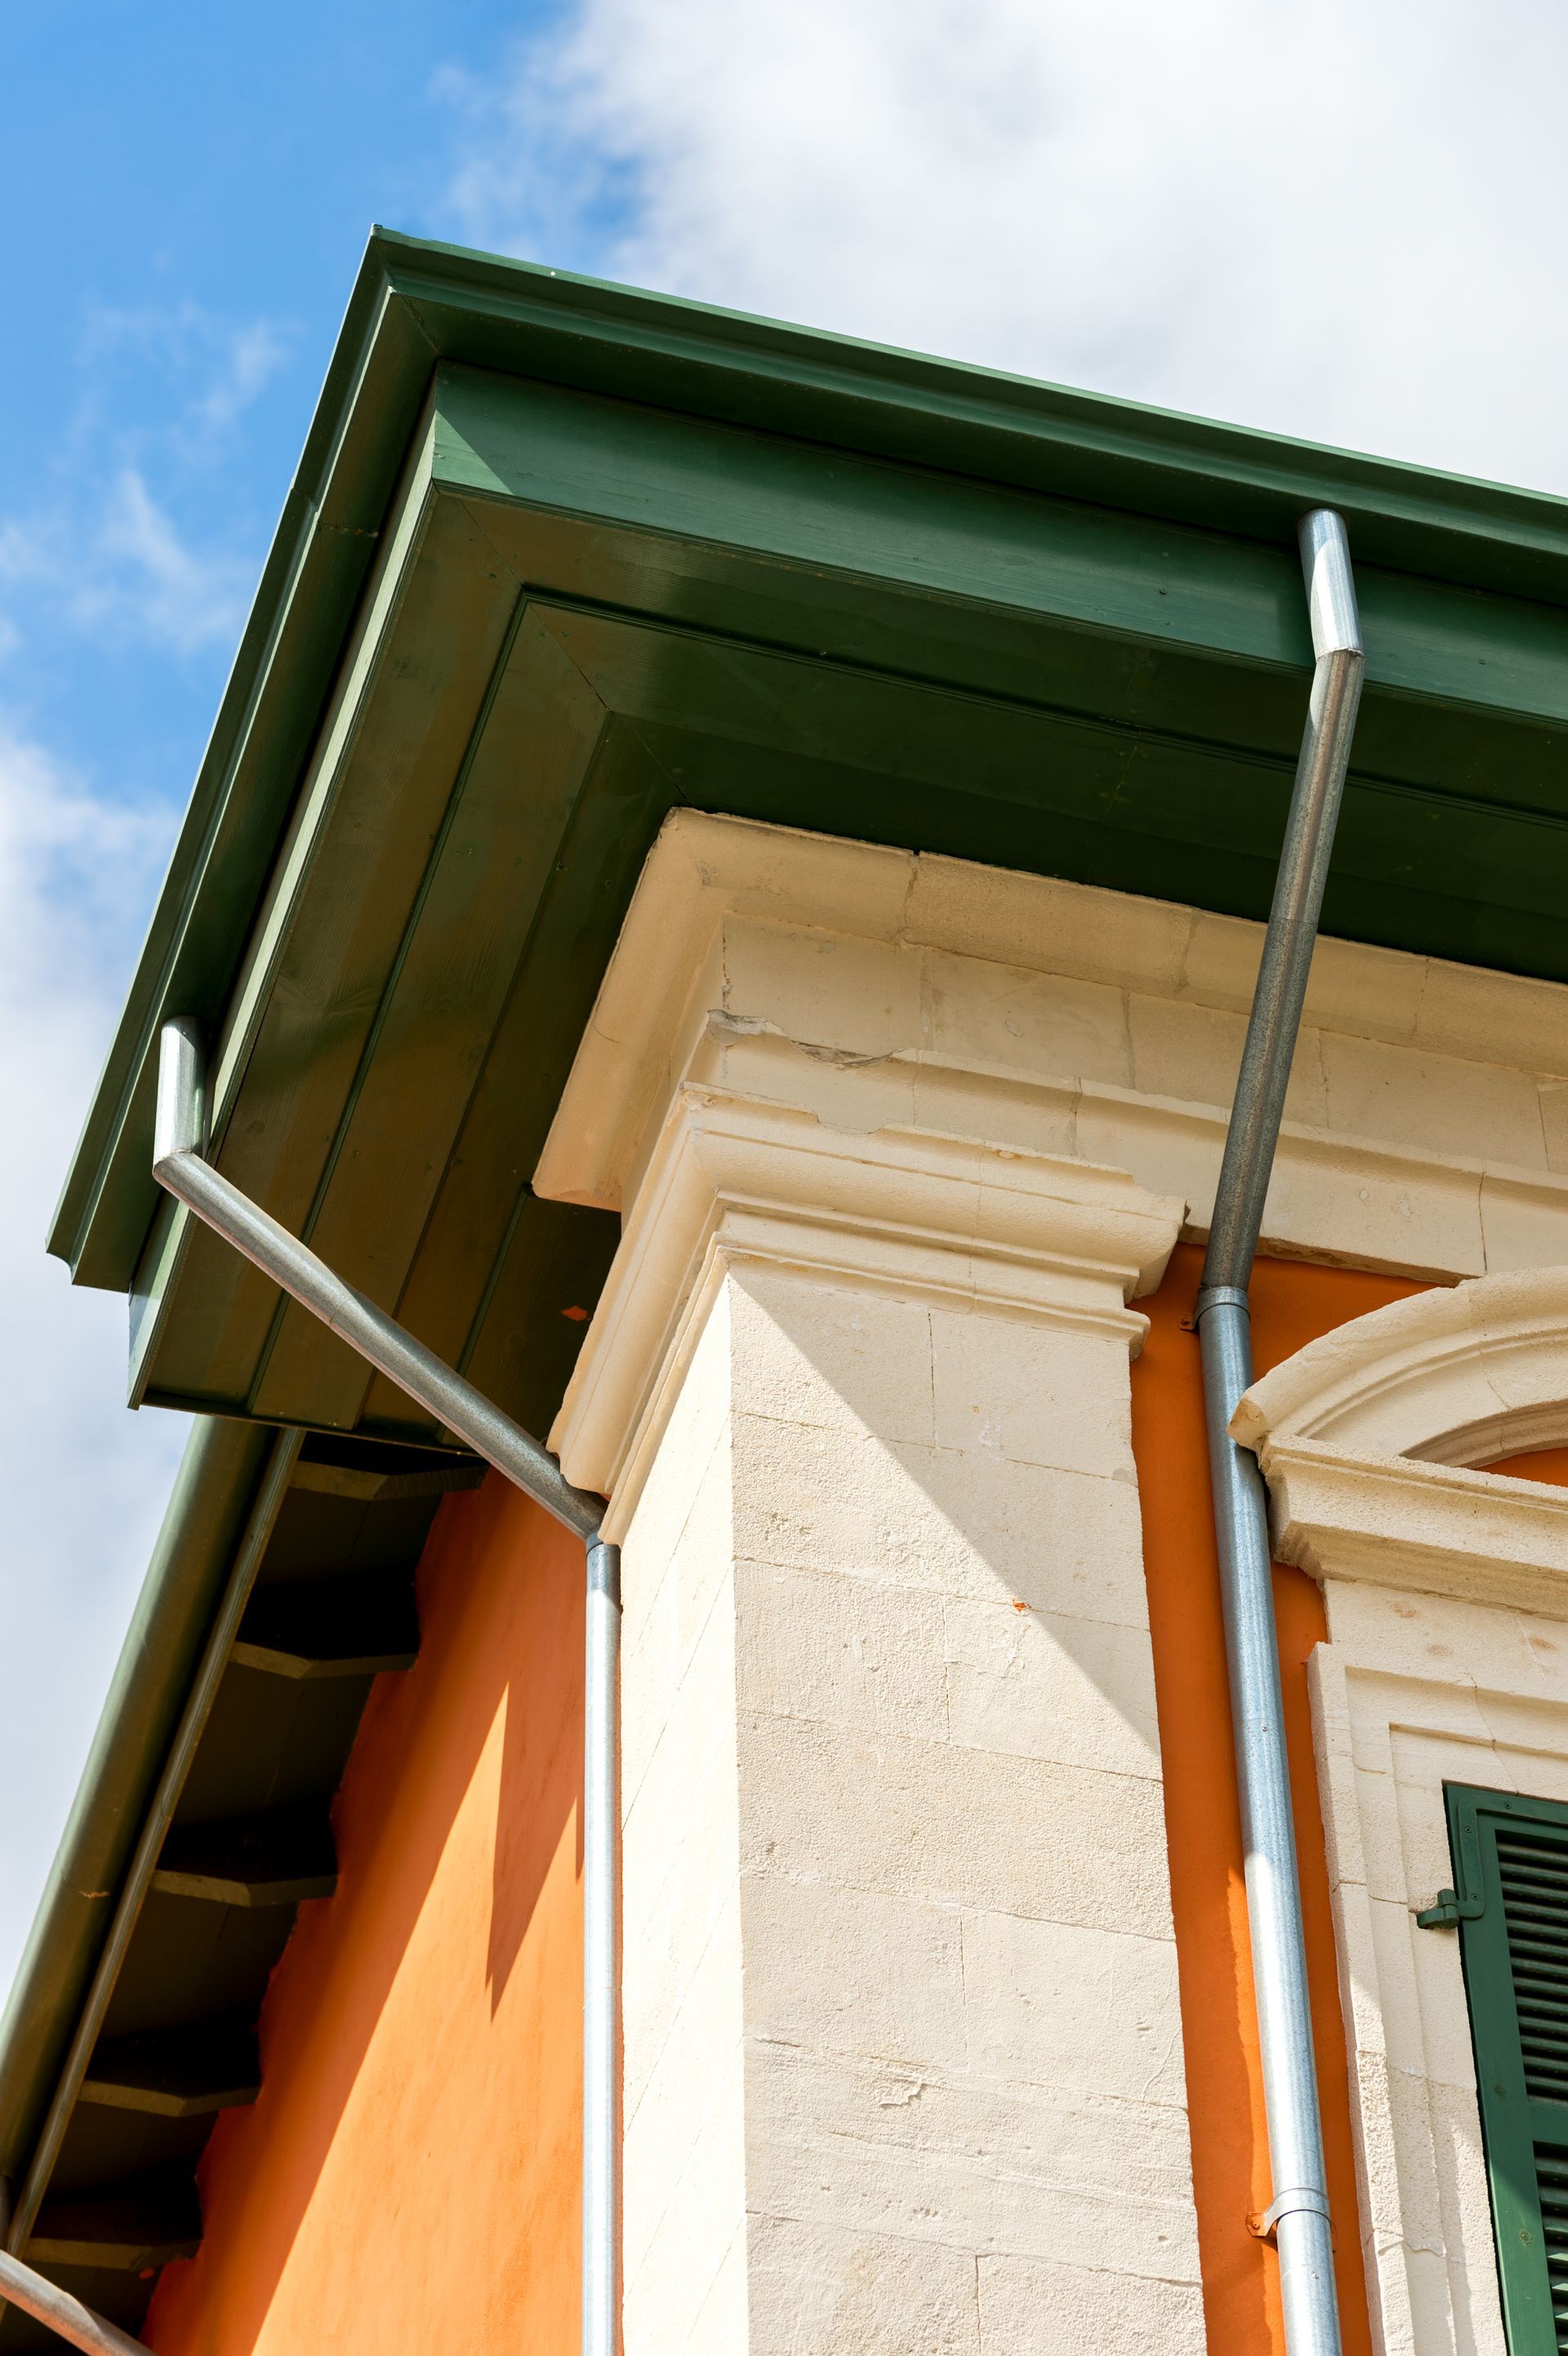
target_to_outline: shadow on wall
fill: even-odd
[[[375,1687],[335,1810],[340,1879],[334,1898],[304,1907],[261,2015],[262,2092],[256,2107],[220,2118],[201,2169],[206,2238],[196,2259],[166,2269],[149,2314],[146,2337],[162,2356],[379,2352],[390,2329],[404,2344],[567,2355],[578,2340],[581,2004],[581,1548],[496,1475],[479,1491],[445,1501],[418,1573],[422,1641],[416,1666]]]

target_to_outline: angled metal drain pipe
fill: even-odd
[[[1255,1457],[1230,1439],[1230,1419],[1253,1378],[1248,1289],[1295,1048],[1365,668],[1347,537],[1339,514],[1320,509],[1303,517],[1298,530],[1316,660],[1308,713],[1222,1162],[1195,1318],[1200,1338],[1211,1472],[1218,1541],[1273,2190],[1262,2227],[1276,2239],[1288,2356],[1339,2356],[1340,2340],[1275,1628],[1265,1490]]]
[[[621,2234],[619,2190],[620,2082],[617,2045],[620,1551],[599,1537],[604,1500],[572,1486],[543,1447],[391,1318],[333,1273],[317,1257],[205,1161],[206,1114],[200,1033],[194,1022],[176,1019],[162,1028],[153,1168],[159,1183],[376,1367],[584,1543],[587,1569],[584,1724],[582,2311],[582,2356],[615,2356],[619,2337]],[[112,2340],[78,2340],[82,2347],[126,2351],[141,2345],[117,2334]]]
[[[90,2356],[153,2356],[145,2345],[9,2254],[0,2252],[0,2296]]]

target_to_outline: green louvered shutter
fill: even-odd
[[[1458,1921],[1509,2356],[1568,2356],[1568,1805],[1459,1785],[1445,1792],[1456,1886],[1424,1920]]]

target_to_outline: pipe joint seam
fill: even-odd
[[[595,1534],[586,1541],[588,1586],[590,1593],[601,1594],[618,1610],[621,1606],[620,1547],[603,1540]]]
[[[1195,1328],[1211,1310],[1222,1307],[1234,1307],[1250,1317],[1250,1297],[1247,1288],[1225,1285],[1200,1287],[1196,1298],[1192,1321]]]

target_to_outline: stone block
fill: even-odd
[[[1327,1126],[1340,1133],[1443,1154],[1454,1152],[1456,1140],[1479,1143],[1486,1161],[1523,1169],[1545,1169],[1546,1162],[1537,1093],[1531,1076],[1495,1063],[1472,1062],[1326,1033],[1321,1045],[1327,1089]]]
[[[1568,1081],[1543,1080],[1539,1086],[1539,1099],[1548,1166],[1554,1174],[1568,1175]]]
[[[724,1906],[733,1896],[740,1858],[733,1671],[733,1632],[729,1614],[716,1612],[644,1776],[624,1814],[623,1839],[623,1934],[627,1963],[625,2008],[629,2054],[635,2028],[645,2013],[655,2022],[668,2014]]]
[[[1135,1628],[1147,1625],[1137,1492],[1130,1481],[1031,1465],[975,1450],[889,1446],[870,1436],[803,1430],[783,1448],[776,1427],[760,1419],[738,1416],[733,1435],[736,1552],[748,1558],[809,1569],[829,1564],[842,1575],[996,1602],[1023,1601],[1031,1609],[1062,1611]]]
[[[1483,1065],[1498,1063],[1501,1045],[1505,1047],[1509,1063],[1549,1076],[1568,1077],[1568,997],[1558,988],[1524,977],[1433,958],[1427,962],[1414,1033],[1417,1045],[1430,1045],[1448,1056],[1471,1058]]]
[[[922,1044],[922,951],[853,935],[729,917],[723,926],[724,1012],[731,1017],[760,1021],[795,1041],[862,1056],[884,1055]]]
[[[635,1643],[641,1617],[650,1608],[699,1491],[704,1473],[729,1429],[731,1409],[730,1301],[727,1288],[713,1300],[666,1427],[663,1445],[650,1468],[623,1542],[623,1586],[625,1642]]]
[[[732,2344],[754,2356],[979,2356],[975,2258],[966,2253],[897,2236],[847,2231],[827,2222],[806,2222],[792,2217],[752,2214],[747,2225],[752,2286],[748,2340]]]
[[[733,1499],[728,1437],[709,1460],[673,1555],[651,1600],[637,1614],[627,1613],[623,1638],[622,1719],[624,1806],[634,1799],[677,1700],[699,1644],[722,1595],[726,1615],[731,1614]],[[623,1552],[624,1578],[628,1555],[638,1560],[635,1544]]]
[[[681,2341],[682,2356],[744,2356],[749,2347],[748,2232],[742,2225],[736,2232],[687,2336]]]
[[[960,2070],[968,2057],[961,1920],[954,1912],[875,1891],[760,1872],[741,1883],[741,1917],[745,1960],[745,2008],[749,2033],[779,2042],[928,2068]]]
[[[1171,1935],[1161,1789],[1154,1781],[886,1735],[870,1736],[795,1720],[742,1719],[741,1831],[742,1868],[869,1889],[933,1904],[1125,1931],[1157,1939]]]
[[[1473,2346],[1489,2356],[1503,2356],[1504,2345],[1491,2221],[1489,2187],[1478,2110],[1474,2091],[1433,2083],[1429,2095],[1431,2131],[1440,2158],[1444,2194],[1444,2249],[1456,2308],[1473,2335]]]
[[[1014,2255],[986,2255],[977,2264],[981,2356],[1221,2356],[1208,2350],[1201,2291],[1195,2282],[1115,2273],[1104,2268],[1067,2266]]]
[[[1075,1078],[1019,1082],[989,1066],[971,1068],[923,1055],[905,1067],[914,1077],[914,1125],[934,1133],[959,1136],[981,1135],[994,1147],[1021,1153],[1093,1161],[1098,1157],[1083,1147],[1076,1130],[1083,1091]]]
[[[1440,1276],[1483,1273],[1487,1264],[1481,1203],[1481,1173],[1474,1162],[1450,1166],[1433,1157],[1375,1151],[1336,1135],[1295,1130],[1283,1134],[1270,1183],[1264,1234],[1264,1245],[1330,1258],[1339,1263]]]
[[[1128,1355],[1125,1342],[1040,1324],[1031,1320],[935,1309],[931,1313],[936,1441],[939,1446],[1061,1470],[1132,1478]]]
[[[645,2130],[628,2130],[625,2147],[626,2219],[624,2338],[624,2356],[663,2356],[688,2349],[711,2297],[720,2289],[744,2234],[742,2072],[737,2062],[723,2088],[720,2098],[689,2147],[678,2149],[663,2142],[656,2119]],[[633,2204],[645,2190],[649,2215],[637,2214],[635,2241],[632,2232]]]
[[[1402,1044],[1415,1041],[1431,969],[1429,960],[1407,953],[1332,937],[1322,937],[1314,951],[1304,1019],[1316,1028]]]
[[[1411,1905],[1403,1899],[1369,1899],[1366,1916],[1372,1949],[1371,1964],[1379,1995],[1383,2049],[1390,2069],[1408,2080],[1420,2080],[1430,2066],[1417,1999],[1417,1964],[1413,1942],[1443,1935],[1417,1926]]]
[[[994,1604],[951,1599],[942,1605],[947,1677],[947,1729],[953,1741],[1017,1756],[1101,1768],[1118,1773],[1157,1777],[1160,1771],[1152,1655],[1147,1633],[1097,1621],[1019,1608],[1019,1600]]]
[[[733,1340],[732,1384],[734,1409],[778,1423],[875,1434],[882,1440],[930,1444],[933,1437],[931,1314],[926,1307],[867,1290],[843,1290],[749,1268],[734,1276],[729,1288]]]
[[[1176,1950],[1171,1942],[1007,1916],[965,1914],[962,1922],[964,1989],[970,2069],[973,2076],[1065,2093],[1113,2096],[1126,2103],[1185,2105],[1185,2087]]]
[[[1012,1067],[1038,1077],[1093,1080],[1130,1087],[1133,1069],[1123,988],[933,951],[925,958],[925,1045],[936,1057]]]
[[[1561,1264],[1568,1255],[1568,1186],[1560,1176],[1544,1176],[1535,1183],[1510,1173],[1487,1170],[1479,1181],[1478,1200],[1487,1273],[1499,1273]]]
[[[673,2019],[653,2069],[635,2103],[627,2104],[624,2131],[624,2263],[630,2282],[668,2224],[688,2247],[706,2246],[711,2270],[716,2271],[741,2211],[744,2175],[743,2053],[740,2019],[739,1921],[731,1920],[710,1947],[707,1966]],[[705,2226],[703,2211],[730,2224]]]
[[[1014,2254],[1123,2275],[1197,2281],[1198,2262],[1187,2122],[1180,2110],[1019,2086],[961,2082],[891,2064],[859,2063],[752,2040],[747,2050],[748,2201],[752,2209],[985,2254]]]
[[[1139,1092],[1194,1104],[1228,1108],[1232,1100],[1245,1033],[1245,1014],[1216,1007],[1134,995],[1128,1001],[1128,1022],[1133,1051],[1134,1085]],[[1285,1119],[1316,1127],[1326,1126],[1324,1093],[1316,1033],[1302,1031],[1286,1095]]]
[[[1142,987],[1163,991],[1176,988],[1194,924],[1194,911],[1178,905],[1029,875],[928,853],[917,858],[902,927],[904,937],[1002,962],[1123,985],[1131,977]]]
[[[944,1654],[944,1603],[940,1598],[834,1574],[816,1575],[771,1565],[741,1564],[736,1569],[737,1657],[740,1701],[744,1708],[874,1732],[885,1730],[944,1740],[948,1730],[948,1701]]]

